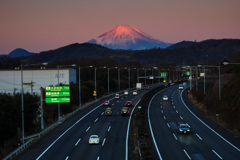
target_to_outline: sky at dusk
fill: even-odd
[[[109,30],[117,25],[130,25],[155,38],[170,43],[176,43],[184,40],[195,41],[200,41],[208,39],[216,39],[229,38],[240,39],[240,0],[37,0],[0,0],[0,54],[7,54],[17,48],[22,48],[32,52],[40,53],[38,52],[54,49],[74,43],[83,43]]]

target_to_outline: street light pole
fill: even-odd
[[[206,75],[205,66],[204,64],[204,95],[206,95],[206,90],[205,79]]]
[[[79,66],[79,107],[81,108],[82,107],[81,104],[81,68]]]
[[[190,65],[190,90],[192,90],[192,67]]]
[[[137,69],[137,83],[139,83],[139,77],[138,79],[139,75],[139,69]]]
[[[110,87],[109,76],[109,72],[110,68],[107,69],[108,73],[108,96],[110,93]]]
[[[146,69],[144,69],[145,71],[145,87],[146,85],[146,79],[147,81],[146,73]]]
[[[119,88],[119,92],[120,90],[120,68],[118,68],[118,76]]]
[[[58,121],[60,121],[60,103],[58,103]],[[59,66],[57,66],[58,72],[58,87],[59,85]]]
[[[130,90],[130,68],[128,68],[128,78],[129,88]]]
[[[96,82],[96,72],[97,68],[95,66],[94,70],[95,80],[95,91],[97,91]]]
[[[219,65],[219,100],[221,100],[221,81],[220,68],[220,63]]]
[[[21,63],[21,90],[22,94],[21,92],[22,96],[21,94],[22,104],[22,143],[24,143],[24,105],[23,90],[23,66]]]

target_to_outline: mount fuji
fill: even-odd
[[[119,25],[115,27],[95,38],[94,38],[87,42],[88,43],[98,44],[111,49],[116,49],[135,50],[141,50],[155,48],[166,48],[173,44],[169,43],[155,39],[152,37],[133,27],[129,25]]]

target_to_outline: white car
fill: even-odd
[[[133,91],[133,95],[137,95],[137,91]]]
[[[116,94],[115,97],[117,99],[119,99],[119,94]]]
[[[128,95],[128,91],[124,91],[124,95]]]
[[[168,100],[168,96],[166,95],[164,95],[163,98],[164,102],[166,100],[167,101]]]
[[[89,139],[89,144],[99,144],[99,139],[98,135],[91,135]]]

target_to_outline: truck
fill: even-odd
[[[141,90],[142,88],[142,83],[136,83],[136,90]]]

